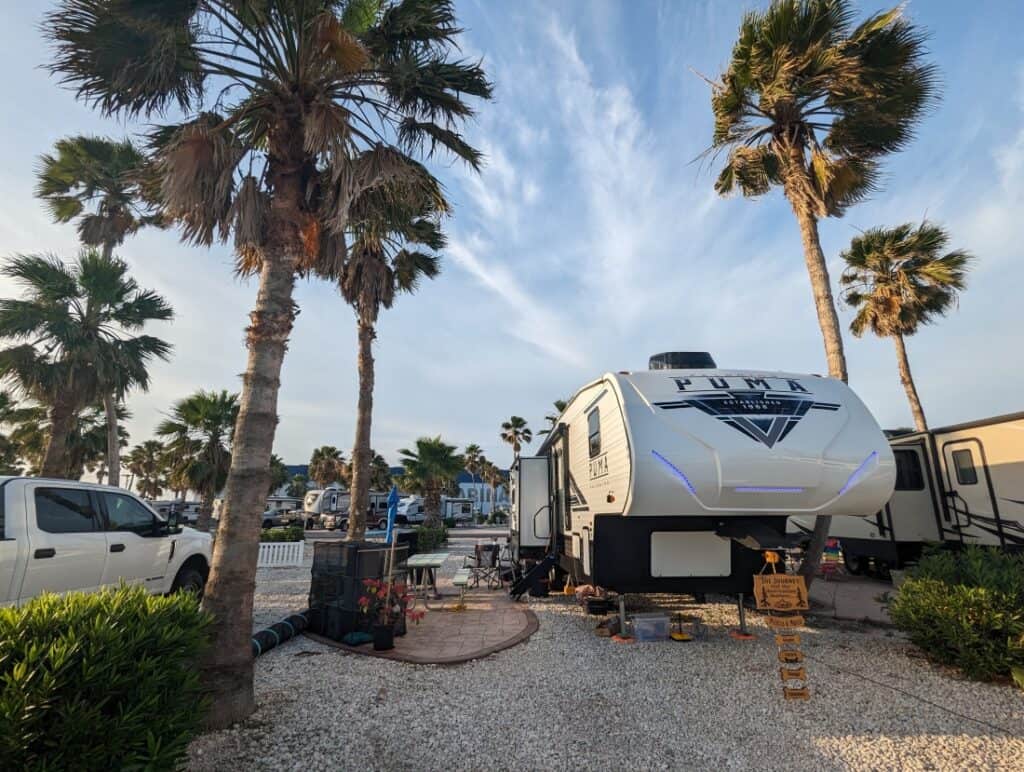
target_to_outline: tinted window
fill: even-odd
[[[592,458],[600,454],[601,450],[600,425],[599,409],[595,408],[592,412],[588,414],[588,428],[589,456]]]
[[[73,533],[90,532],[99,530],[97,517],[91,502],[89,492],[85,490],[65,488],[40,488],[35,490],[35,502],[37,525],[42,530],[51,533]]]
[[[958,483],[966,485],[972,485],[978,482],[977,472],[975,467],[971,450],[967,449],[953,451],[952,457]]]
[[[148,509],[133,499],[123,495],[104,493],[107,512],[108,530],[115,531],[129,531],[142,536],[152,535],[154,531],[155,518]]]
[[[897,476],[896,474],[895,490],[924,490],[924,479],[919,454],[912,450],[894,450]]]

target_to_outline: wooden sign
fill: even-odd
[[[769,627],[777,629],[787,629],[800,627],[804,625],[805,621],[803,616],[797,615],[783,617],[775,616],[767,617],[766,622]]]
[[[796,688],[784,687],[783,689],[785,700],[792,700],[797,699],[804,700],[809,700],[810,695],[808,687]]]
[[[779,671],[782,682],[783,681],[793,680],[806,681],[806,669],[802,666],[798,668],[780,668]]]
[[[801,638],[799,634],[793,633],[787,634],[775,634],[775,643],[780,647],[787,646],[799,646],[801,642]]]
[[[778,654],[778,660],[783,663],[790,664],[802,662],[804,658],[802,652],[795,650],[780,650]]]
[[[754,578],[754,594],[757,608],[764,610],[789,611],[809,609],[809,604],[805,579],[801,576],[790,574],[756,574]]]

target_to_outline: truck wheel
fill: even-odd
[[[179,571],[172,585],[171,592],[191,592],[201,599],[203,595],[205,584],[205,578],[200,570],[192,566],[183,566]]]
[[[306,521],[306,528],[309,530],[313,529],[316,527],[316,523],[314,519],[309,517]]]
[[[337,528],[342,531],[347,532],[348,530],[348,520],[346,519],[337,524]]]

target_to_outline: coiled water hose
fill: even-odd
[[[308,613],[309,609],[292,615],[283,620],[255,633],[251,638],[253,654],[256,657],[295,637],[308,628],[309,624]]]

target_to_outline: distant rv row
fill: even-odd
[[[784,549],[819,516],[833,516],[833,534],[839,536],[855,568],[869,556],[896,566],[917,555],[927,540],[1020,547],[1024,514],[1024,414],[888,440],[864,404],[844,382],[813,375],[718,368],[706,352],[672,352],[653,356],[648,371],[607,373],[576,391],[536,456],[518,458],[511,472],[511,542],[519,562],[537,577],[547,571],[623,592],[750,593],[753,575],[764,568],[763,551]]]

